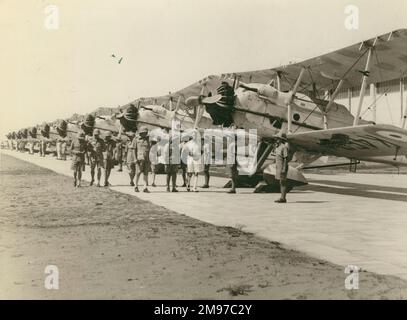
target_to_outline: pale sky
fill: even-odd
[[[37,0],[0,0],[0,37],[2,45],[0,52],[0,134],[48,121],[71,116],[74,112],[84,114],[92,111],[99,107],[115,107],[129,102],[139,97],[160,95],[180,89],[210,74],[214,74],[270,68],[296,60],[312,57],[397,29],[407,27],[407,0],[364,0],[354,1],[332,0],[207,0],[203,1],[191,0],[64,0],[45,1]],[[347,30],[344,25],[346,5],[358,5],[360,17],[358,30]],[[59,30],[47,30],[43,24],[48,15],[43,11],[51,3],[59,8]],[[111,57],[112,53],[124,59],[121,64]]]

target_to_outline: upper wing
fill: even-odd
[[[288,133],[287,138],[293,145],[305,150],[326,155],[332,155],[357,159],[363,159],[371,157],[403,155],[407,155],[407,130],[402,129],[391,125],[360,125],[362,126],[346,127],[289,134]]]
[[[369,46],[373,44],[376,38],[373,38],[362,42],[366,45],[361,47],[361,43],[356,44],[313,58],[300,62],[276,68],[247,72],[237,73],[244,82],[254,82],[265,83],[273,79],[278,72],[281,78],[282,88],[284,91],[290,89],[298,76],[302,67],[308,69],[304,74],[299,92],[304,92],[312,90],[312,84],[315,83],[318,87],[327,90],[333,88],[349,69],[353,66],[352,70],[346,75],[342,89],[360,86],[363,71],[365,71],[366,59],[365,52]],[[371,59],[370,72],[367,79],[369,83],[373,83],[396,79],[403,77],[407,72],[407,29],[401,29],[377,37],[377,39]]]
[[[367,49],[376,41],[371,59],[370,70],[367,78],[368,84],[400,78],[407,74],[407,29],[400,29],[371,39],[363,41],[363,46],[359,43],[313,58],[300,62],[274,68],[252,71],[209,76],[185,88],[173,93],[161,96],[136,99],[133,104],[149,105],[154,104],[159,105],[163,104],[167,106],[171,97],[174,108],[179,97],[181,97],[181,106],[185,106],[184,102],[187,97],[200,95],[204,86],[204,94],[215,90],[225,79],[229,82],[237,75],[242,82],[249,83],[267,83],[279,74],[281,81],[281,90],[288,90],[292,88],[302,68],[306,68],[300,87],[299,92],[307,93],[313,90],[315,85],[317,90],[328,90],[334,88],[342,77],[346,74],[342,89],[360,86],[362,76],[365,69]],[[127,107],[130,103],[122,107]]]

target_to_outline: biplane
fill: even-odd
[[[227,127],[231,125],[247,130],[256,128],[259,139],[257,151],[257,172],[264,172],[267,181],[272,182],[273,165],[265,161],[272,152],[276,134],[282,131],[286,132],[289,142],[296,149],[295,156],[296,168],[292,167],[288,175],[295,186],[307,183],[300,171],[309,164],[322,156],[334,156],[348,158],[351,163],[360,160],[400,166],[407,166],[407,133],[406,127],[407,109],[406,105],[400,127],[387,124],[379,124],[363,120],[361,114],[367,86],[374,83],[403,78],[407,71],[407,29],[401,29],[304,61],[275,68],[253,71],[209,76],[179,91],[167,95],[136,100],[131,104],[147,103],[151,112],[159,106],[177,101],[176,109],[162,107],[162,113],[171,115],[163,120],[158,114],[149,124],[169,123],[169,118],[174,117],[182,110],[185,127],[192,126],[196,128]],[[360,88],[359,99],[355,116],[347,108],[335,101],[339,92],[348,88]]]
[[[388,164],[398,166],[407,166],[407,104],[399,126],[376,123],[362,119],[362,109],[367,86],[373,83],[377,83],[405,77],[407,70],[407,29],[400,29],[308,60],[268,69],[209,76],[179,91],[156,97],[141,98],[121,107],[111,115],[93,115],[96,119],[92,125],[83,127],[79,122],[73,123],[89,134],[95,127],[105,130],[121,134],[127,131],[136,131],[139,125],[171,129],[174,119],[179,125],[179,130],[194,129],[227,128],[231,126],[245,130],[256,129],[259,142],[256,151],[256,174],[261,174],[271,186],[274,182],[273,177],[274,167],[270,161],[277,133],[286,132],[288,140],[295,150],[295,165],[291,166],[288,175],[293,186],[307,184],[306,180],[301,171],[309,164],[323,156],[334,156],[348,158],[350,162],[365,161]],[[356,113],[352,114],[347,107],[336,102],[339,93],[349,88],[359,88],[359,98]]]

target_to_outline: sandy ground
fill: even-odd
[[[265,240],[235,228],[214,226],[168,210],[133,196],[118,193],[109,189],[92,187],[73,188],[72,179],[2,154],[0,173],[0,298],[5,299],[87,299],[269,299],[372,299],[407,299],[407,282],[396,277],[379,275],[364,271],[360,273],[360,290],[345,290],[344,281],[346,276],[342,267],[310,257],[300,252],[285,248],[278,243]],[[56,265],[59,270],[59,290],[45,290],[44,285],[45,274],[44,270],[47,265]]]

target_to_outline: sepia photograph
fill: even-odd
[[[403,0],[306,0],[153,0],[0,0],[0,83],[0,300],[148,300],[149,317],[187,319],[196,317],[235,316],[260,319],[257,301],[286,300],[407,300],[407,2]]]

